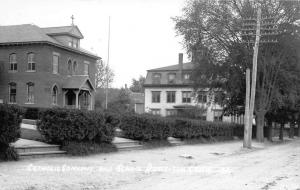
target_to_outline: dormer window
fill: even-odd
[[[161,74],[159,73],[154,73],[153,76],[152,80],[153,84],[160,84],[161,82]]]
[[[190,74],[189,73],[185,73],[183,76],[184,81],[189,81],[190,79]]]
[[[173,84],[175,83],[176,74],[175,73],[171,73],[169,74],[168,75],[168,83]]]

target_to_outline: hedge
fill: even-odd
[[[124,134],[124,136],[131,139],[147,141],[152,140],[158,140],[167,139],[172,134],[171,127],[173,125],[171,119],[145,114],[140,115],[132,113],[132,114],[129,113],[122,115],[120,127],[122,130]]]
[[[61,144],[72,141],[77,142],[85,142],[106,143],[110,143],[113,139],[116,122],[105,114],[101,112],[90,111],[76,110],[57,108],[51,108],[53,109],[48,109],[40,113],[40,119],[37,123],[37,128],[47,141],[52,143]]]
[[[10,147],[10,143],[12,143],[16,141],[20,136],[20,124],[22,120],[22,116],[24,112],[24,110],[18,106],[14,106],[5,104],[0,104],[0,160],[10,160],[14,159],[15,160],[17,159],[17,155],[13,148],[14,147]]]
[[[232,123],[216,122],[198,120],[186,119],[180,119],[180,118],[175,120],[175,124],[173,126],[173,137],[177,138],[188,139],[198,138],[202,137],[206,138],[213,137],[233,137],[234,135],[234,129],[238,127],[239,128],[241,127],[237,124]]]
[[[121,120],[120,128],[122,129],[124,136],[131,139],[147,141],[157,139],[166,139],[171,136],[176,138],[189,139],[204,137],[205,138],[221,136],[222,137],[227,137],[231,138],[237,134],[240,135],[243,131],[243,126],[238,124],[218,122],[214,122],[182,118],[166,118],[145,114],[140,115],[136,114],[124,114]]]

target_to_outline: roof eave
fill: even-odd
[[[96,59],[101,59],[101,57],[83,52],[82,51],[70,48],[69,48],[66,46],[61,45],[47,41],[31,41],[27,42],[12,42],[4,43],[0,43],[0,47],[2,45],[18,45],[35,44],[48,44],[64,49],[74,52],[82,54]]]

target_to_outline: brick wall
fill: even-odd
[[[79,54],[49,45],[38,44],[36,45],[4,46],[0,47],[0,99],[4,102],[8,102],[9,94],[9,83],[14,81],[17,85],[17,104],[29,107],[48,107],[52,106],[52,89],[55,84],[58,86],[58,106],[63,104],[62,90],[61,88],[64,81],[68,76],[68,68],[67,63],[69,59],[76,60],[78,66],[76,74],[83,75],[84,67],[84,61],[90,61],[89,70],[90,81],[94,84],[95,68],[95,62],[96,60],[87,56]],[[27,82],[34,82],[34,92],[35,104],[26,104],[27,92]],[[35,54],[36,72],[27,72],[27,53],[32,52]],[[9,72],[9,56],[12,52],[17,54],[18,71],[14,73]],[[52,61],[54,51],[60,55],[59,66],[59,74],[52,74]]]

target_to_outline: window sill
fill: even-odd
[[[26,72],[32,73],[37,71],[35,70],[28,70]]]
[[[18,104],[15,102],[8,102],[8,104]]]
[[[19,71],[15,70],[8,70],[8,73],[17,73]]]

